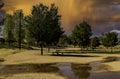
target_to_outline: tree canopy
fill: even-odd
[[[13,30],[14,32],[14,27],[13,16],[8,14],[6,15],[6,19],[4,23],[4,37],[7,42],[8,42],[9,46],[11,42],[15,40],[14,37]]]
[[[77,42],[78,45],[82,48],[87,47],[89,45],[90,41],[90,37],[92,34],[91,26],[86,22],[84,21],[78,25],[77,24],[72,33],[73,40],[76,42]]]
[[[13,15],[14,21],[14,36],[15,40],[19,43],[18,44],[19,49],[21,49],[21,43],[24,39],[25,35],[24,20],[24,15],[22,10],[16,10]]]
[[[26,34],[26,38],[29,39],[34,39],[37,43],[38,44],[41,46],[41,54],[43,54],[42,48],[44,43],[46,43],[48,45],[53,43],[58,42],[59,38],[63,33],[64,32],[62,28],[59,26],[61,26],[61,22],[60,21],[61,17],[58,13],[58,8],[53,4],[52,3],[50,7],[49,7],[45,5],[41,4],[39,4],[34,6],[33,7],[31,13],[31,15],[30,15],[25,18],[26,24],[26,30],[27,28]],[[29,41],[28,39],[27,41]]]
[[[112,47],[116,46],[118,43],[118,37],[117,39],[118,34],[114,32],[110,32],[103,34],[102,39],[101,38],[102,44],[106,47],[111,47],[111,53],[112,51]]]

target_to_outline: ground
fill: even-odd
[[[120,54],[101,54],[89,53],[81,54],[77,56],[51,56],[51,52],[49,53],[45,53],[47,52],[46,50],[43,56],[40,55],[40,50],[36,49],[37,50],[24,50],[20,51],[13,49],[0,49],[0,58],[2,58],[6,61],[0,63],[1,66],[17,65],[26,64],[43,64],[50,63],[65,62],[78,63],[83,64],[95,61],[100,61],[107,57],[120,57]],[[42,73],[40,74],[32,72],[30,73],[23,73],[15,74],[11,76],[0,76],[0,78],[5,79],[66,79],[66,78],[59,75],[57,74],[59,73]],[[120,72],[120,63],[119,61],[115,61],[113,62],[109,62],[103,63],[110,66],[111,70],[111,71],[115,71]],[[73,50],[77,50],[79,49],[72,48],[68,48],[67,50],[71,49]],[[51,50],[52,52],[56,50]]]

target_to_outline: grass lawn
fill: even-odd
[[[4,73],[4,71],[6,71],[8,74],[6,75],[0,75],[0,78],[5,79],[65,79],[67,78],[60,76],[62,75],[57,75],[60,73],[58,72],[53,72],[45,73],[43,72],[37,73],[37,71],[33,72],[27,72],[21,73],[17,74],[16,68],[17,69],[19,70],[22,68],[20,68],[22,65],[23,71],[25,67],[26,69],[26,66],[23,66],[27,64],[27,68],[29,68],[29,71],[31,70],[31,65],[28,64],[32,64],[35,65],[35,64],[39,65],[39,66],[36,67],[39,67],[41,65],[38,64],[45,64],[61,62],[67,62],[83,64],[95,61],[100,61],[104,59],[102,58],[111,57],[120,57],[120,54],[105,54],[101,53],[103,54],[91,53],[93,52],[89,53],[85,53],[81,54],[80,52],[79,56],[77,53],[77,56],[72,55],[66,56],[68,55],[62,56],[54,56],[50,55],[52,54],[51,52],[54,52],[55,51],[53,48],[50,53],[47,53],[47,51],[48,50],[44,49],[44,54],[42,57],[40,54],[40,50],[26,50],[20,51],[16,49],[12,50],[14,49],[0,49],[0,58],[4,58],[5,61],[0,63],[1,66],[5,66],[9,68],[7,69],[2,72]],[[111,71],[120,71],[120,61],[113,61],[115,62],[110,62],[102,63],[108,65],[111,67]],[[77,52],[81,49],[77,48],[64,48],[66,49],[62,49],[62,51],[70,51],[68,50],[77,51]],[[11,69],[15,72],[14,75],[9,75],[9,71],[10,73]],[[48,65],[49,70],[50,69]],[[10,68],[8,67],[12,67]],[[18,52],[20,53],[17,53]]]

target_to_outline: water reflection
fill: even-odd
[[[76,64],[72,64],[71,68],[72,66],[72,70],[76,76],[80,79],[86,79],[90,76],[90,72],[91,68],[89,65],[84,65]]]
[[[90,72],[89,72],[92,68],[87,64],[79,64],[65,63],[59,63],[59,66],[58,67],[63,75],[67,77],[69,78],[67,79],[86,79],[90,76]]]
[[[120,73],[112,72],[109,71],[105,68],[108,67],[102,64],[100,63],[102,62],[93,62],[89,64],[78,64],[66,63],[62,63],[62,65],[58,66],[58,67],[63,75],[67,77],[69,78],[67,79],[120,79]],[[96,71],[102,71],[101,70],[106,72],[102,72],[96,73]]]
[[[55,73],[59,72],[59,69],[58,68],[53,65],[55,64],[20,64],[16,65],[10,65],[0,66],[1,67],[2,67],[0,70],[0,76],[3,75],[12,75],[22,73]]]
[[[112,72],[106,71],[108,72],[96,73],[91,73],[92,70],[92,72],[95,71],[101,71],[99,70],[106,68],[103,66],[98,64],[101,64],[101,62],[93,62],[89,64],[83,64],[67,63],[56,63],[40,64],[22,64],[6,65],[0,66],[0,76],[7,76],[5,75],[10,76],[15,74],[26,73],[41,73],[39,74],[44,73],[51,73],[56,74],[54,73],[59,73],[59,75],[65,76],[69,78],[67,79],[120,79],[120,73]],[[100,66],[97,66],[98,65]]]

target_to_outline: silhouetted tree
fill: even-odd
[[[51,5],[48,11],[47,10],[46,23],[47,21],[46,26],[47,28],[46,29],[47,33],[46,31],[46,40],[45,40],[48,46],[48,53],[50,50],[50,45],[54,43],[59,41],[59,39],[64,32],[62,28],[60,27],[61,25],[61,20],[60,22],[61,18],[61,14],[60,16],[58,12],[58,7],[55,6],[55,4],[51,4]]]
[[[34,39],[34,40],[38,43],[36,44],[41,46],[41,55],[43,55],[43,46],[46,33],[45,35],[46,30],[45,32],[46,24],[46,16],[48,8],[49,7],[44,6],[46,5],[40,4],[38,5],[33,6],[31,13],[32,14],[28,16],[25,18],[26,24],[26,28],[27,30],[26,34],[27,34],[26,38],[28,39],[27,41],[30,41],[28,40],[30,39]]]
[[[24,15],[22,10],[16,10],[14,13],[13,18],[14,16],[14,28],[15,26],[14,31],[14,36],[16,40],[18,42],[18,46],[20,50],[21,48],[21,44],[25,36],[25,32],[24,23]]]
[[[9,47],[11,43],[12,42],[15,40],[14,37],[13,30],[14,32],[14,27],[13,16],[8,14],[7,13],[6,18],[4,24],[4,34],[3,34],[5,39],[8,43]]]
[[[76,42],[77,40],[77,44],[82,48],[80,49],[87,47],[90,43],[90,37],[92,34],[91,26],[86,22],[85,21],[83,22],[78,25],[77,24],[72,33],[72,34],[75,40]]]
[[[49,45],[57,41],[58,41],[59,38],[63,32],[61,27],[59,26],[61,26],[60,19],[61,16],[58,13],[58,9],[53,3],[50,8],[45,5],[41,4],[40,4],[38,5],[33,6],[32,10],[31,15],[30,15],[25,18],[26,24],[26,30],[27,28],[26,35],[27,35],[26,38],[34,39],[37,43],[38,44],[40,45],[41,49],[41,55],[43,55],[43,45],[45,44]]]
[[[66,34],[63,34],[59,39],[58,45],[63,46],[67,46],[68,44],[68,40],[69,40]]]
[[[118,37],[117,39],[118,34],[114,32],[108,32],[110,33],[103,34],[101,41],[102,41],[102,45],[104,45],[106,47],[111,47],[111,53],[113,51],[112,48],[118,44]]]
[[[78,45],[77,39],[75,35],[72,33],[69,37],[71,44],[75,46],[74,47],[77,45]]]
[[[94,49],[100,45],[100,41],[98,37],[94,37],[92,38],[91,39],[91,48]]]

